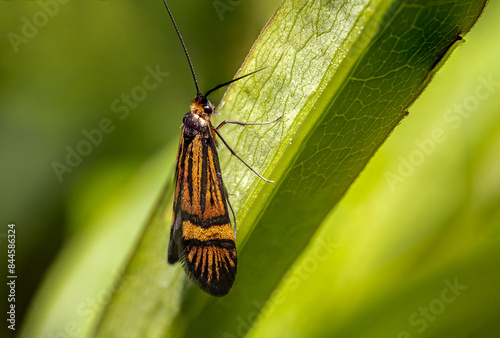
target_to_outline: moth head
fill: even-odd
[[[191,104],[191,111],[195,114],[205,119],[209,120],[215,109],[213,104],[208,100],[206,96],[205,96],[200,93],[199,92]]]

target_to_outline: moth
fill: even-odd
[[[210,120],[216,108],[207,98],[210,93],[231,83],[256,73],[253,72],[214,87],[203,95],[200,91],[194,69],[187,50],[167,3],[163,1],[182,45],[192,73],[197,93],[190,106],[190,110],[183,118],[182,132],[178,152],[175,177],[176,181],[173,205],[173,212],[168,251],[168,263],[173,264],[180,261],[188,277],[204,291],[213,296],[224,296],[229,292],[235,280],[237,269],[237,252],[235,243],[236,229],[236,221],[222,177],[217,150],[217,137],[225,144],[232,154],[263,180],[273,183],[260,175],[236,154],[221,136],[219,129],[227,123],[243,125],[262,125],[277,122],[281,117],[273,121],[260,123],[248,123],[236,121],[224,121],[214,128]],[[230,208],[235,223],[234,232],[229,215]]]

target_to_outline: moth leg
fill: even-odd
[[[241,158],[236,153],[227,143],[223,138],[217,129],[218,128],[213,128],[213,130],[226,146],[230,152],[244,164],[255,174],[260,178],[265,181],[270,183],[274,183],[274,181],[269,180],[265,178],[256,171]]]
[[[282,116],[281,116],[276,119],[272,121],[256,123],[250,123],[238,121],[229,121],[225,120],[218,125],[215,129],[218,130],[224,126],[226,124],[236,124],[245,126],[246,125],[262,125],[271,124],[276,122],[282,118]]]

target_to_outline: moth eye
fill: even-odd
[[[203,110],[204,108],[205,113],[210,114],[213,112],[212,109],[211,105],[207,103],[208,104],[203,105]]]

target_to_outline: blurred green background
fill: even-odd
[[[178,144],[182,119],[196,93],[185,57],[162,1],[72,1],[65,3],[16,0],[0,2],[0,169],[0,233],[2,252],[6,252],[7,223],[15,223],[17,230],[17,311],[18,325],[37,286],[51,262],[68,240],[79,235],[79,228],[89,222],[89,215],[101,206],[103,201],[124,185],[145,161],[159,153],[167,144]],[[202,92],[233,77],[262,28],[278,7],[279,1],[236,3],[216,8],[213,1],[182,1],[169,4],[191,54]],[[113,131],[102,138],[70,173],[63,173],[61,183],[51,165],[56,162],[66,165],[67,147],[74,149],[86,138],[82,131],[95,129],[106,118],[112,121]],[[140,90],[135,92],[140,98],[126,117],[112,110],[112,103],[142,84],[148,68],[156,69],[157,65],[161,71],[169,73],[156,88],[148,90],[144,99]],[[169,171],[155,185],[163,186]],[[213,96],[215,102],[223,95],[221,90]],[[1,267],[7,267],[5,258]],[[41,3],[52,4],[44,8]]]
[[[491,2],[478,22],[428,88],[410,109],[410,114],[395,130],[327,220],[320,231],[281,288],[283,294],[277,295],[251,333],[257,337],[273,329],[284,334],[308,332],[309,336],[327,336],[335,331],[340,336],[406,336],[440,336],[461,323],[470,330],[474,322],[477,337],[485,337],[500,332],[495,307],[500,301],[498,283],[500,204],[500,87],[495,85],[487,98],[479,99],[476,88],[490,78],[500,84],[500,46],[496,43],[499,30],[500,3]],[[187,63],[162,2],[96,1],[59,4],[56,13],[29,34],[33,36],[15,47],[10,33],[21,35],[24,25],[44,9],[35,1],[0,1],[0,157],[2,161],[0,168],[0,238],[5,251],[7,223],[15,223],[17,231],[17,295],[18,325],[44,273],[65,244],[81,235],[81,227],[89,223],[92,214],[129,182],[145,163],[177,145],[182,117],[195,93]],[[281,1],[235,3],[231,11],[217,12],[212,1],[185,1],[170,5],[190,52],[202,90],[232,78],[260,32]],[[96,129],[104,118],[110,119],[116,128],[102,139],[60,183],[52,167],[54,161],[65,164],[68,146],[74,149],[85,137],[82,131]],[[422,333],[407,318],[441,296],[446,280],[452,283],[456,279],[468,288],[442,311]],[[143,98],[125,119],[112,110],[112,103],[142,84],[148,67],[157,67],[170,74]],[[437,129],[443,135],[425,155],[419,157],[419,145],[431,140]],[[326,239],[333,251],[319,259],[316,253]],[[300,320],[302,313],[323,309],[315,320]],[[161,187],[170,172],[165,171],[150,183]],[[458,105],[473,105],[474,109],[460,115]],[[359,318],[372,321],[364,333]],[[154,201],[157,190],[148,195]]]

